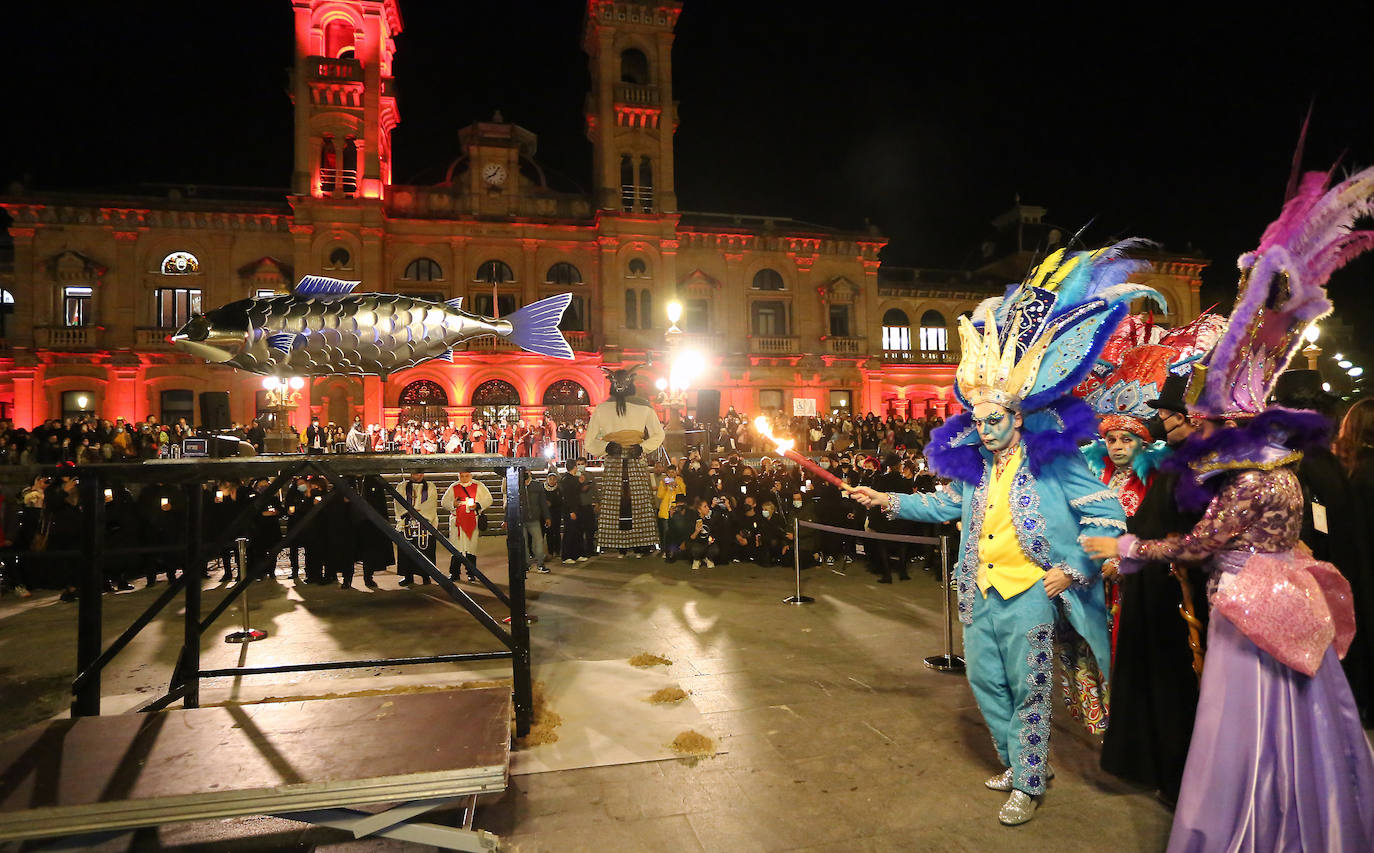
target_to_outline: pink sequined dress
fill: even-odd
[[[1374,851],[1374,757],[1339,660],[1350,640],[1348,584],[1334,570],[1297,551],[1304,498],[1292,466],[1269,469],[1250,469],[1231,474],[1190,534],[1136,543],[1130,555],[1154,561],[1207,562],[1211,575],[1208,590],[1212,609],[1198,711],[1168,847],[1169,851]]]

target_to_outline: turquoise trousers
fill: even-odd
[[[965,628],[964,641],[968,680],[977,704],[991,732],[999,757],[1005,766],[1013,768],[1013,787],[1033,796],[1045,793],[1053,686],[1053,630],[1056,612],[1040,581],[1021,593],[1006,600],[992,587],[985,598],[975,591],[971,624]]]

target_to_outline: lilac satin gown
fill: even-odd
[[[1328,646],[1314,675],[1309,676],[1285,665],[1251,641],[1233,622],[1213,608],[1209,626],[1206,657],[1196,720],[1168,847],[1170,853],[1201,851],[1374,851],[1374,757],[1334,646]],[[1287,555],[1298,544],[1303,508],[1302,488],[1290,467],[1270,471],[1248,470],[1232,475],[1189,535],[1139,543],[1140,556],[1154,561],[1208,562],[1210,599],[1228,582],[1227,575],[1239,576],[1255,554]],[[1246,607],[1263,608],[1266,600],[1257,598]]]

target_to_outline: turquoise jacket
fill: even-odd
[[[1110,665],[1110,643],[1100,565],[1086,555],[1079,538],[1086,536],[1120,536],[1126,531],[1125,516],[1116,495],[1094,476],[1079,453],[1060,454],[1041,462],[1034,474],[1023,446],[1023,461],[1011,488],[1013,522],[1021,549],[1027,559],[1044,569],[1059,568],[1074,581],[1057,599],[1063,616],[1088,643],[1105,677]],[[993,454],[979,446],[984,465],[978,483],[954,481],[933,494],[898,495],[898,517],[925,522],[962,521],[960,555],[953,572],[957,585],[959,618],[966,626],[972,619],[973,596],[977,594],[976,569]]]

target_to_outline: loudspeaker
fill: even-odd
[[[695,414],[697,423],[707,423],[719,421],[720,416],[721,392],[715,389],[699,389],[697,393],[697,402]]]
[[[199,398],[200,412],[200,428],[207,430],[216,431],[229,429],[231,425],[228,392],[222,391],[200,392]]]

